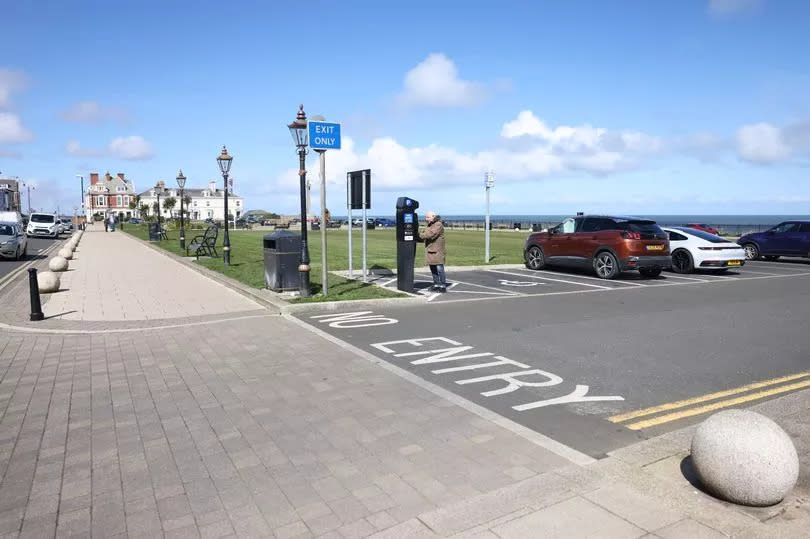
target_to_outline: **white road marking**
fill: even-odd
[[[528,269],[523,275],[530,276],[534,273],[539,273],[560,276],[569,276],[578,279],[584,279],[604,282],[605,280],[597,277],[575,274],[568,274],[560,272],[545,270],[531,270],[531,274]],[[633,286],[642,287],[647,285],[631,281],[621,280],[613,280],[614,283],[625,284]]]
[[[530,275],[504,271],[502,270],[485,270],[489,272],[509,275],[525,277],[529,277],[537,279],[550,281],[555,282],[560,282],[579,286],[583,286],[606,290],[613,288],[611,287],[586,283],[583,283],[567,280],[547,278],[548,277],[535,277]]]
[[[452,279],[454,284],[456,283],[465,285],[470,286],[478,287],[499,292],[500,294],[507,295],[522,295],[524,294],[515,291],[507,290],[499,288],[462,281],[456,279]]]
[[[779,275],[783,275],[785,274],[777,273],[769,273],[753,271],[746,268],[747,269],[740,270],[740,273],[748,273],[760,275],[768,275],[772,276]]]
[[[504,279],[500,279],[499,283],[504,286],[523,287],[531,287],[540,285],[541,286],[547,285],[547,283],[530,282],[522,281],[517,281]]]
[[[396,281],[397,281],[397,278],[392,278],[394,279],[391,279],[382,284],[381,286],[386,287]]]
[[[705,282],[703,283],[713,282],[713,280],[709,279],[702,279],[694,277],[685,277],[680,275],[676,275],[668,274],[666,276],[667,279],[673,278],[671,279],[679,279],[691,281],[695,282]]]

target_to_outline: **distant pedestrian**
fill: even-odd
[[[109,231],[108,224],[108,218],[106,217],[105,216],[103,220],[105,228],[105,232],[107,232]]]
[[[111,231],[115,231],[115,216],[112,214],[110,214],[108,220],[108,224],[110,232]]]
[[[443,225],[440,217],[433,211],[426,212],[427,227],[420,236],[420,240],[424,242],[425,246],[425,259],[426,263],[430,268],[432,274],[434,285],[431,289],[433,291],[443,293],[447,291],[447,285],[444,265],[446,253],[445,248],[445,238]]]

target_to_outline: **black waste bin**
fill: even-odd
[[[299,275],[298,268],[301,252],[301,239],[299,235],[286,230],[278,230],[264,236],[263,241],[265,277],[266,288],[276,291],[297,290],[299,286]]]
[[[542,230],[542,226],[541,223],[532,223],[531,230],[534,232],[538,232]]]
[[[157,223],[149,223],[148,228],[149,241],[160,241],[159,224]]]
[[[521,223],[519,222],[513,222],[513,224],[512,228],[515,230],[520,230],[521,228]]]

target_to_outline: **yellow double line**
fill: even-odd
[[[633,430],[639,430],[728,407],[799,389],[810,387],[810,371],[795,374],[753,383],[736,388],[713,393],[692,398],[616,415],[609,417],[608,420],[615,423],[622,423],[627,428]],[[691,406],[743,393],[749,393],[735,398],[722,400],[694,407]],[[632,421],[640,418],[655,415],[655,417],[638,421]],[[786,385],[778,385],[803,378],[805,379]],[[761,388],[768,388],[760,391],[750,392]],[[687,408],[679,411],[674,411],[682,408]]]

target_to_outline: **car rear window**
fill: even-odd
[[[43,223],[55,223],[55,218],[53,215],[41,214],[33,214],[30,218],[30,222]]]
[[[633,220],[635,221],[618,221],[616,224],[618,230],[637,233],[640,234],[642,239],[654,239],[667,240],[669,235],[665,232],[653,221]]]
[[[701,230],[692,228],[678,228],[678,230],[681,230],[691,235],[713,243],[733,243],[728,240]]]

